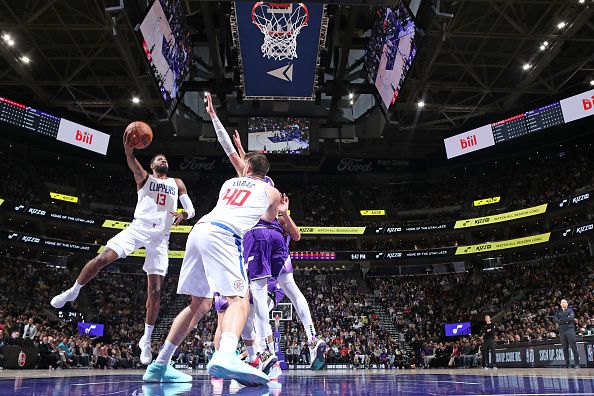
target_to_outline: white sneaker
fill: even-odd
[[[58,295],[53,298],[52,299],[50,303],[54,308],[61,308],[68,302],[75,301],[78,296],[79,293],[74,291],[70,289],[69,289]]]
[[[269,380],[269,377],[261,371],[243,362],[233,353],[227,353],[219,351],[216,351],[207,365],[207,370],[210,375],[217,378],[229,379],[233,379],[245,386],[258,386],[266,384]]]
[[[143,335],[139,342],[139,347],[141,351],[140,355],[140,359],[141,363],[145,365],[149,365],[152,361],[152,351],[150,339],[148,340],[146,339],[146,335]]]
[[[263,373],[268,374],[273,366],[278,360],[277,356],[269,351],[265,350],[259,357],[260,359],[260,363],[258,367]]]
[[[280,365],[277,361],[272,367],[268,375],[270,379],[271,380],[275,380],[279,378],[281,376],[282,372]]]

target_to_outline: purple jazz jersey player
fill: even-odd
[[[260,220],[257,225],[246,233],[243,240],[244,246],[244,260],[247,264],[248,270],[247,270],[250,281],[269,277],[277,278],[280,274],[289,273],[293,270],[289,254],[289,249],[290,237],[284,234],[283,228],[279,221],[275,220],[271,222]]]

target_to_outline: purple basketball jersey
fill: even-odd
[[[260,220],[257,225],[246,233],[243,238],[244,250],[244,260],[247,264],[248,268],[248,275],[251,280],[259,279],[269,277],[277,277],[281,274],[289,256],[288,244],[290,238],[284,235],[282,226],[278,220],[271,222]],[[285,269],[284,272],[288,272],[292,271],[292,265],[289,269]]]

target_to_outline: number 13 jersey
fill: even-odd
[[[266,191],[267,183],[259,179],[248,177],[239,177],[227,180],[222,186],[220,191],[218,200],[214,209],[200,220],[200,222],[220,222],[229,226],[242,237],[246,231],[256,225],[262,215],[264,215],[270,204]]]
[[[174,212],[177,210],[178,194],[178,187],[174,178],[158,179],[150,174],[141,189],[137,191],[138,200],[133,218],[155,223],[168,230],[173,223],[174,217],[168,212]]]

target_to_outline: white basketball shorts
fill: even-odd
[[[197,223],[190,233],[187,241],[185,255],[182,265],[177,291],[178,294],[185,294],[200,297],[212,298],[215,290],[223,296],[246,296],[248,289],[247,276],[243,260],[242,238],[235,233],[229,226],[215,222]]]
[[[141,220],[135,219],[129,226],[117,234],[107,242],[106,246],[113,250],[118,254],[118,258],[125,258],[134,251],[142,247],[146,248],[146,256],[143,269],[149,276],[153,274],[164,276],[167,274],[168,266],[168,256],[169,230],[163,230],[162,226],[153,227],[151,223]]]

